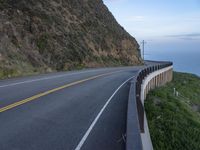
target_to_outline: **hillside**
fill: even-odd
[[[176,73],[175,71],[173,81],[165,86],[152,91],[148,96],[145,102],[145,107],[149,126],[152,142],[155,150],[200,150],[200,144],[199,140],[200,134],[200,78],[194,75],[183,73]],[[174,87],[179,94],[175,96],[174,93]]]
[[[101,0],[0,0],[0,77],[6,77],[37,73],[74,69],[86,67],[114,66],[121,65],[135,65],[141,63],[139,46],[135,39],[128,34],[118,23]]]

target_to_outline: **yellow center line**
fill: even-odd
[[[4,107],[0,108],[0,113],[16,107],[24,104],[37,99],[39,98],[55,92],[63,89],[66,88],[79,84],[84,82],[98,78],[104,76],[115,73],[116,72],[118,72],[120,71],[117,71],[113,72],[111,72],[102,74],[91,77],[81,80],[77,81],[61,86],[57,88],[52,89],[45,92],[40,93],[25,99],[21,100],[20,100],[17,102],[11,104]]]

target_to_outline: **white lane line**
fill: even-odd
[[[100,71],[102,70],[89,70],[91,71],[77,72],[69,74],[59,75],[58,75],[50,77],[46,77],[38,79],[29,80],[20,82],[12,83],[4,85],[1,85],[0,88],[5,87],[13,86],[21,84],[34,82],[39,81],[52,79],[61,77],[74,75],[86,73],[91,72]]]
[[[86,132],[79,143],[75,149],[76,150],[80,150],[87,138],[94,127],[96,123],[107,106],[110,102],[114,96],[119,90],[123,85],[133,78],[134,78],[134,76],[130,78],[121,84],[115,91],[107,101],[96,117]]]

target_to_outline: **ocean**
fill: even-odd
[[[186,72],[198,75],[199,77],[200,75],[200,41],[194,40],[181,40],[177,41],[159,42],[148,41],[145,47],[145,59],[148,60],[155,60],[168,61],[172,61],[174,64],[174,70],[180,72]]]

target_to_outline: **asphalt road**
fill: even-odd
[[[84,150],[121,150],[125,149],[125,142],[127,103],[129,91],[129,81],[141,67],[122,67],[120,68],[113,68],[91,69],[79,71],[54,73],[28,77],[18,78],[0,81],[0,150]]]

